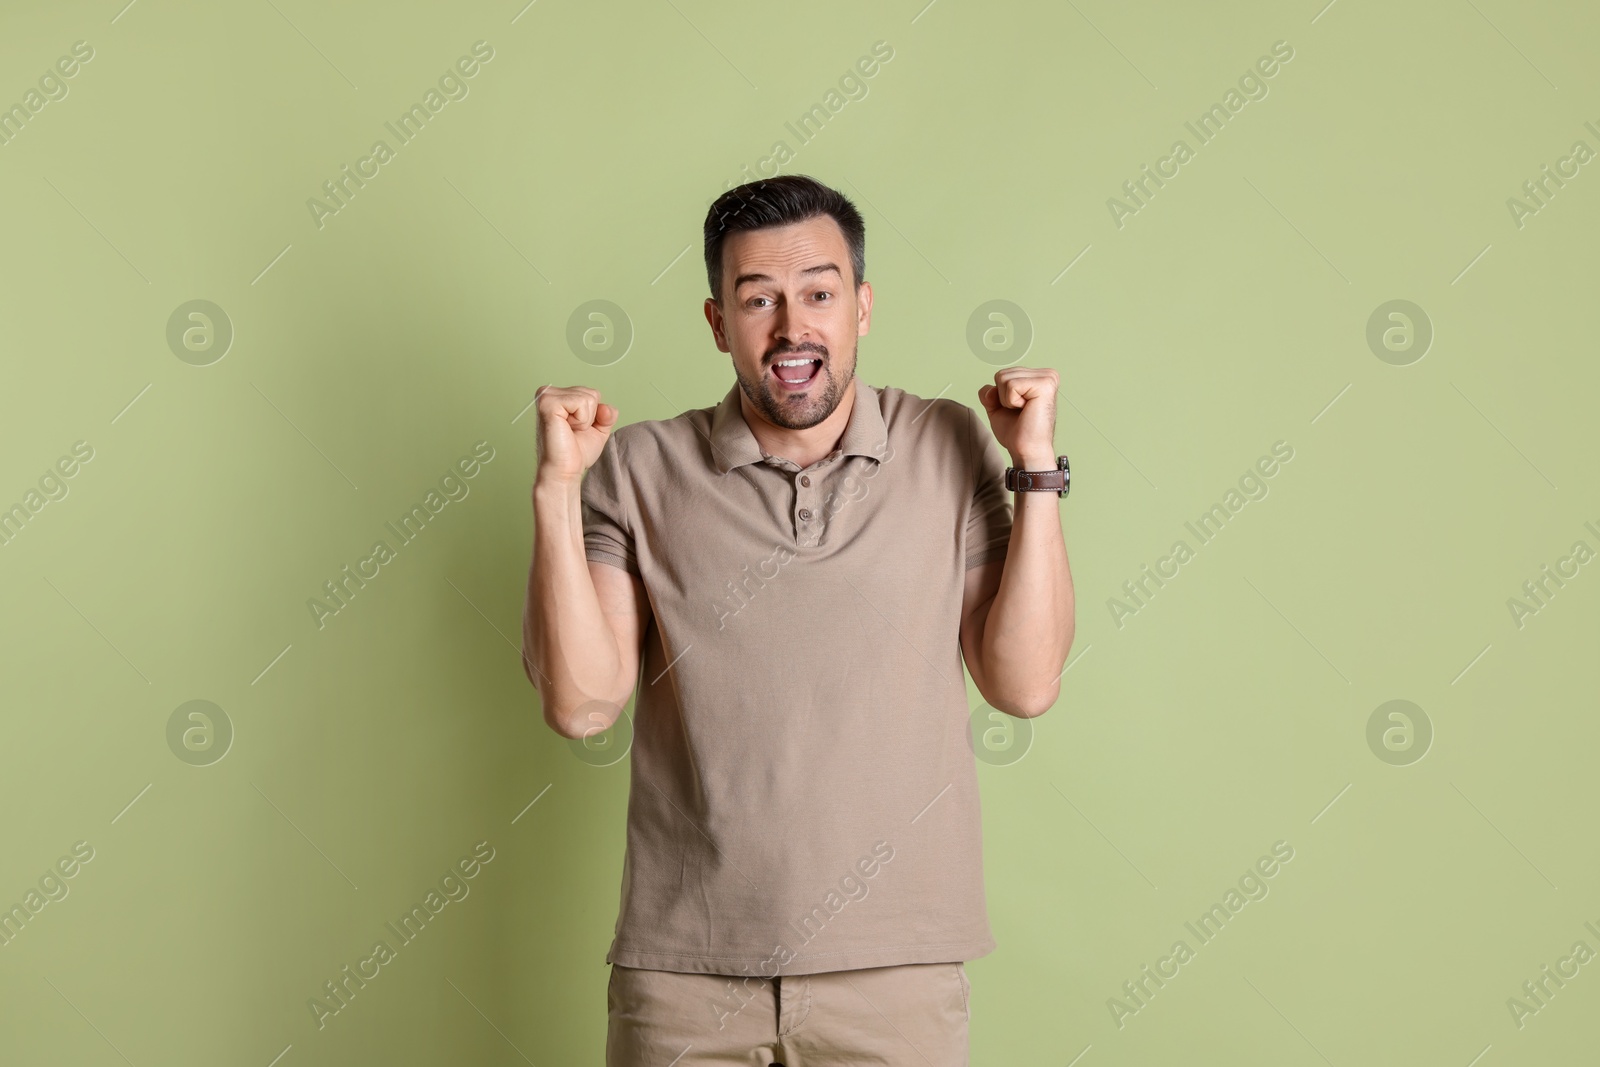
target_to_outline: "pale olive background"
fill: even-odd
[[[1506,602],[1600,524],[1593,407],[1600,164],[1591,163],[1520,229],[1505,202],[1600,123],[1596,11],[1580,3],[1023,3],[741,4],[717,0],[431,4],[106,1],[8,6],[0,26],[0,105],[16,101],[79,39],[96,55],[0,154],[4,223],[0,505],[15,503],[80,439],[95,456],[0,554],[4,614],[0,906],[15,903],[80,839],[96,856],[0,955],[0,1062],[22,1064],[600,1063],[609,944],[621,871],[628,763],[593,766],[545,727],[516,651],[530,544],[534,389],[547,382],[596,386],[630,423],[715,404],[734,379],[704,324],[700,227],[710,199],[785,140],[796,171],[839,185],[864,211],[877,313],[858,368],[867,382],[970,403],[997,368],[967,345],[969,317],[991,299],[1015,303],[1034,333],[1022,363],[1061,371],[1058,447],[1072,456],[1075,488],[1062,507],[1078,598],[1078,633],[1061,695],[1023,756],[981,765],[990,914],[999,950],[970,964],[975,1064],[1572,1064],[1593,1053],[1600,1016],[1600,962],[1591,962],[1519,1030],[1505,1002],[1600,924],[1595,646],[1600,565],[1590,563],[1519,629]],[[422,934],[320,1031],[306,1002],[481,840],[497,854]],[[323,629],[305,604],[482,439],[496,458]],[[1368,316],[1388,300],[1414,301],[1435,330],[1425,357],[1395,366],[1368,348]],[[410,145],[383,129],[481,39],[495,55]],[[235,734],[222,760],[195,767],[168,748],[168,719],[191,699],[223,708]],[[196,367],[167,346],[173,310],[200,298],[222,307],[235,334],[223,359]],[[1434,735],[1421,761],[1393,766],[1367,746],[1369,716],[1396,698],[1421,707]],[[1209,546],[1184,529],[1279,440],[1295,454]],[[1295,856],[1208,946],[1185,930],[1278,840]],[[1208,146],[1184,129],[1281,39],[1295,55]],[[895,53],[809,145],[786,129],[880,40]],[[621,307],[634,336],[620,361],[568,348],[568,317],[591,299]],[[305,202],[382,137],[397,156],[319,230]],[[1106,201],[1182,136],[1196,156],[1120,229]],[[1182,937],[1197,955],[1120,1029],[1106,1002]],[[1196,556],[1119,628],[1107,602],[1183,537]],[[800,650],[829,669],[825,630]],[[841,737],[890,752],[896,737]]]

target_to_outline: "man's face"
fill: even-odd
[[[836,221],[825,215],[786,226],[733,232],[723,245],[723,290],[720,301],[706,300],[705,311],[721,351],[729,352],[741,390],[759,415],[774,426],[801,430],[819,424],[835,411],[854,379],[858,339],[870,326],[871,286],[856,286],[847,243]],[[776,366],[781,360],[812,359],[811,365],[793,368]],[[782,377],[809,377],[804,382],[785,384]]]

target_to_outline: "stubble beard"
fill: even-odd
[[[742,392],[761,415],[772,424],[786,429],[801,430],[814,426],[825,420],[837,409],[846,389],[854,381],[855,361],[859,347],[859,339],[853,346],[850,372],[841,382],[832,372],[832,356],[823,356],[821,366],[807,391],[802,394],[780,394],[772,388],[765,373],[752,381],[736,368],[736,375]],[[774,360],[815,353],[802,348],[798,353],[792,352],[775,355]],[[818,384],[825,376],[826,380],[818,393]]]

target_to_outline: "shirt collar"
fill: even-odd
[[[709,438],[713,463],[720,475],[736,467],[764,460],[762,450],[742,414],[739,383],[735,383],[713,411]],[[882,415],[878,390],[856,375],[853,379],[854,400],[847,426],[837,446],[841,455],[859,455],[880,461],[887,450],[887,434]]]

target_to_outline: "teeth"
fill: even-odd
[[[777,361],[774,365],[781,366],[792,366],[808,364],[817,360],[814,358],[806,358],[804,359],[790,359]]]

